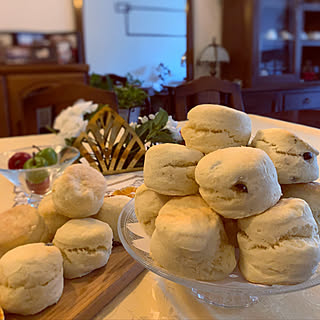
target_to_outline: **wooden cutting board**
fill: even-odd
[[[65,279],[63,294],[57,304],[50,307],[35,315],[29,316],[22,316],[10,314],[6,314],[5,320],[69,320],[73,319],[78,320],[87,320],[93,317],[117,295],[133,280],[144,270],[144,267],[133,259],[125,250],[122,246],[117,246],[112,249],[112,253],[106,266],[94,271],[87,275],[81,278],[70,280]]]

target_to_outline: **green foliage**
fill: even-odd
[[[145,145],[148,141],[152,144],[159,143],[178,143],[172,137],[170,132],[168,129],[164,129],[168,121],[168,113],[164,109],[160,108],[159,112],[157,114],[154,119],[148,121],[136,127],[135,131],[141,140]]]
[[[148,96],[146,92],[140,88],[137,87],[133,85],[127,83],[124,87],[118,86],[114,87],[114,90],[117,96],[120,109],[121,108],[125,108],[127,109],[143,105],[145,101],[145,100]]]
[[[103,76],[95,73],[94,73],[90,75],[90,79],[89,84],[94,87],[110,91],[114,90],[113,89],[113,85],[112,81],[108,75]]]
[[[145,102],[145,100],[148,96],[144,90],[139,87],[142,83],[140,80],[136,79],[129,73],[127,75],[127,82],[124,86],[114,85],[112,79],[107,75],[101,75],[94,73],[90,75],[90,85],[94,87],[110,91],[114,91],[116,93],[118,100],[119,108],[127,109],[143,105]]]

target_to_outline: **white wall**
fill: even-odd
[[[116,13],[115,8],[116,3],[121,2],[118,0],[85,0],[84,7],[84,18],[85,40],[86,59],[90,66],[90,71],[102,74],[107,73],[113,73],[124,76],[129,72],[140,79],[144,80],[144,85],[149,85],[157,76],[155,69],[160,63],[164,63],[172,72],[172,76],[169,80],[183,80],[186,75],[186,68],[181,66],[181,58],[185,52],[186,48],[186,37],[159,37],[127,36],[125,30],[125,19],[124,14]],[[133,31],[138,29],[142,32],[152,32],[151,29],[156,30],[157,20],[161,16],[160,32],[179,32],[180,35],[182,31],[185,35],[186,29],[186,21],[184,11],[180,15],[166,14],[151,11],[144,15],[140,12],[140,17],[136,15],[132,28]],[[127,2],[134,5],[153,7],[185,9],[185,0],[128,0]],[[129,18],[133,17],[133,12]]]
[[[87,58],[91,71],[103,73],[112,72],[124,75],[129,71],[143,74],[151,65],[155,65],[165,61],[169,57],[179,65],[179,60],[184,52],[180,51],[175,52],[180,38],[173,38],[168,40],[168,46],[163,48],[159,39],[153,39],[149,44],[141,38],[132,37],[123,41],[124,30],[123,15],[115,15],[113,6],[116,0],[85,0],[84,6],[89,2],[89,11],[85,13],[85,18],[91,21],[86,27],[86,38],[85,42]],[[75,24],[72,6],[72,0],[0,0],[0,31],[27,31],[52,32],[75,31]],[[221,6],[222,0],[193,0],[194,16],[194,38],[195,78],[208,73],[209,69],[203,66],[197,66],[196,62],[201,51],[215,36],[218,43],[221,43]],[[174,7],[181,7],[181,0],[149,0],[150,5]],[[185,74],[185,68],[177,68],[177,78],[183,78]],[[130,0],[130,3],[146,3],[146,0]],[[135,60],[134,64],[129,64],[129,60]],[[164,21],[167,26],[172,21]]]
[[[75,24],[72,4],[72,0],[0,0],[0,31],[24,31],[47,32],[66,32],[75,30]]]
[[[215,37],[218,44],[221,44],[222,28],[221,18],[222,16],[222,0],[193,0],[193,10],[194,44],[194,78],[197,78],[201,76],[210,74],[210,69],[206,66],[197,66],[197,60],[199,57],[201,52],[206,46],[212,42],[213,37]],[[239,1],[241,0],[234,0]]]

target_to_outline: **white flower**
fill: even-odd
[[[85,130],[88,123],[88,121],[83,119],[85,114],[94,112],[98,108],[98,104],[94,104],[90,101],[86,101],[80,100],[82,101],[77,101],[74,105],[67,108],[62,111],[56,118],[54,122],[54,129],[59,130],[58,137],[65,138],[70,138],[79,136],[81,132]]]
[[[149,121],[149,118],[146,116],[142,116],[144,117],[138,117],[138,118],[142,124],[143,124]]]
[[[173,120],[172,116],[168,116],[168,120],[166,126],[165,125],[164,129],[168,129],[170,132],[172,137],[175,141],[179,141],[182,140],[180,132],[180,128],[176,127],[178,126],[178,121]]]

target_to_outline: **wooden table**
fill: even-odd
[[[299,124],[301,124],[317,128],[320,128],[320,109],[315,109],[313,110],[296,110],[277,112],[265,114],[262,116],[269,117],[275,119],[282,120]]]
[[[261,296],[258,303],[246,308],[225,309],[201,302],[194,296],[189,289],[165,279],[149,271],[144,271],[99,312],[92,320],[100,320],[149,319],[188,319],[247,320],[265,319],[270,320],[279,319],[283,320],[320,319],[320,286],[292,293],[272,296]],[[315,147],[320,150],[320,130],[318,129],[254,115],[249,115],[252,121],[252,137],[260,129],[279,127],[292,131]],[[49,144],[55,142],[55,135],[44,135],[4,138],[0,140],[0,151],[32,144],[35,140],[39,144]],[[0,175],[0,212],[12,206],[14,197],[12,184]]]

